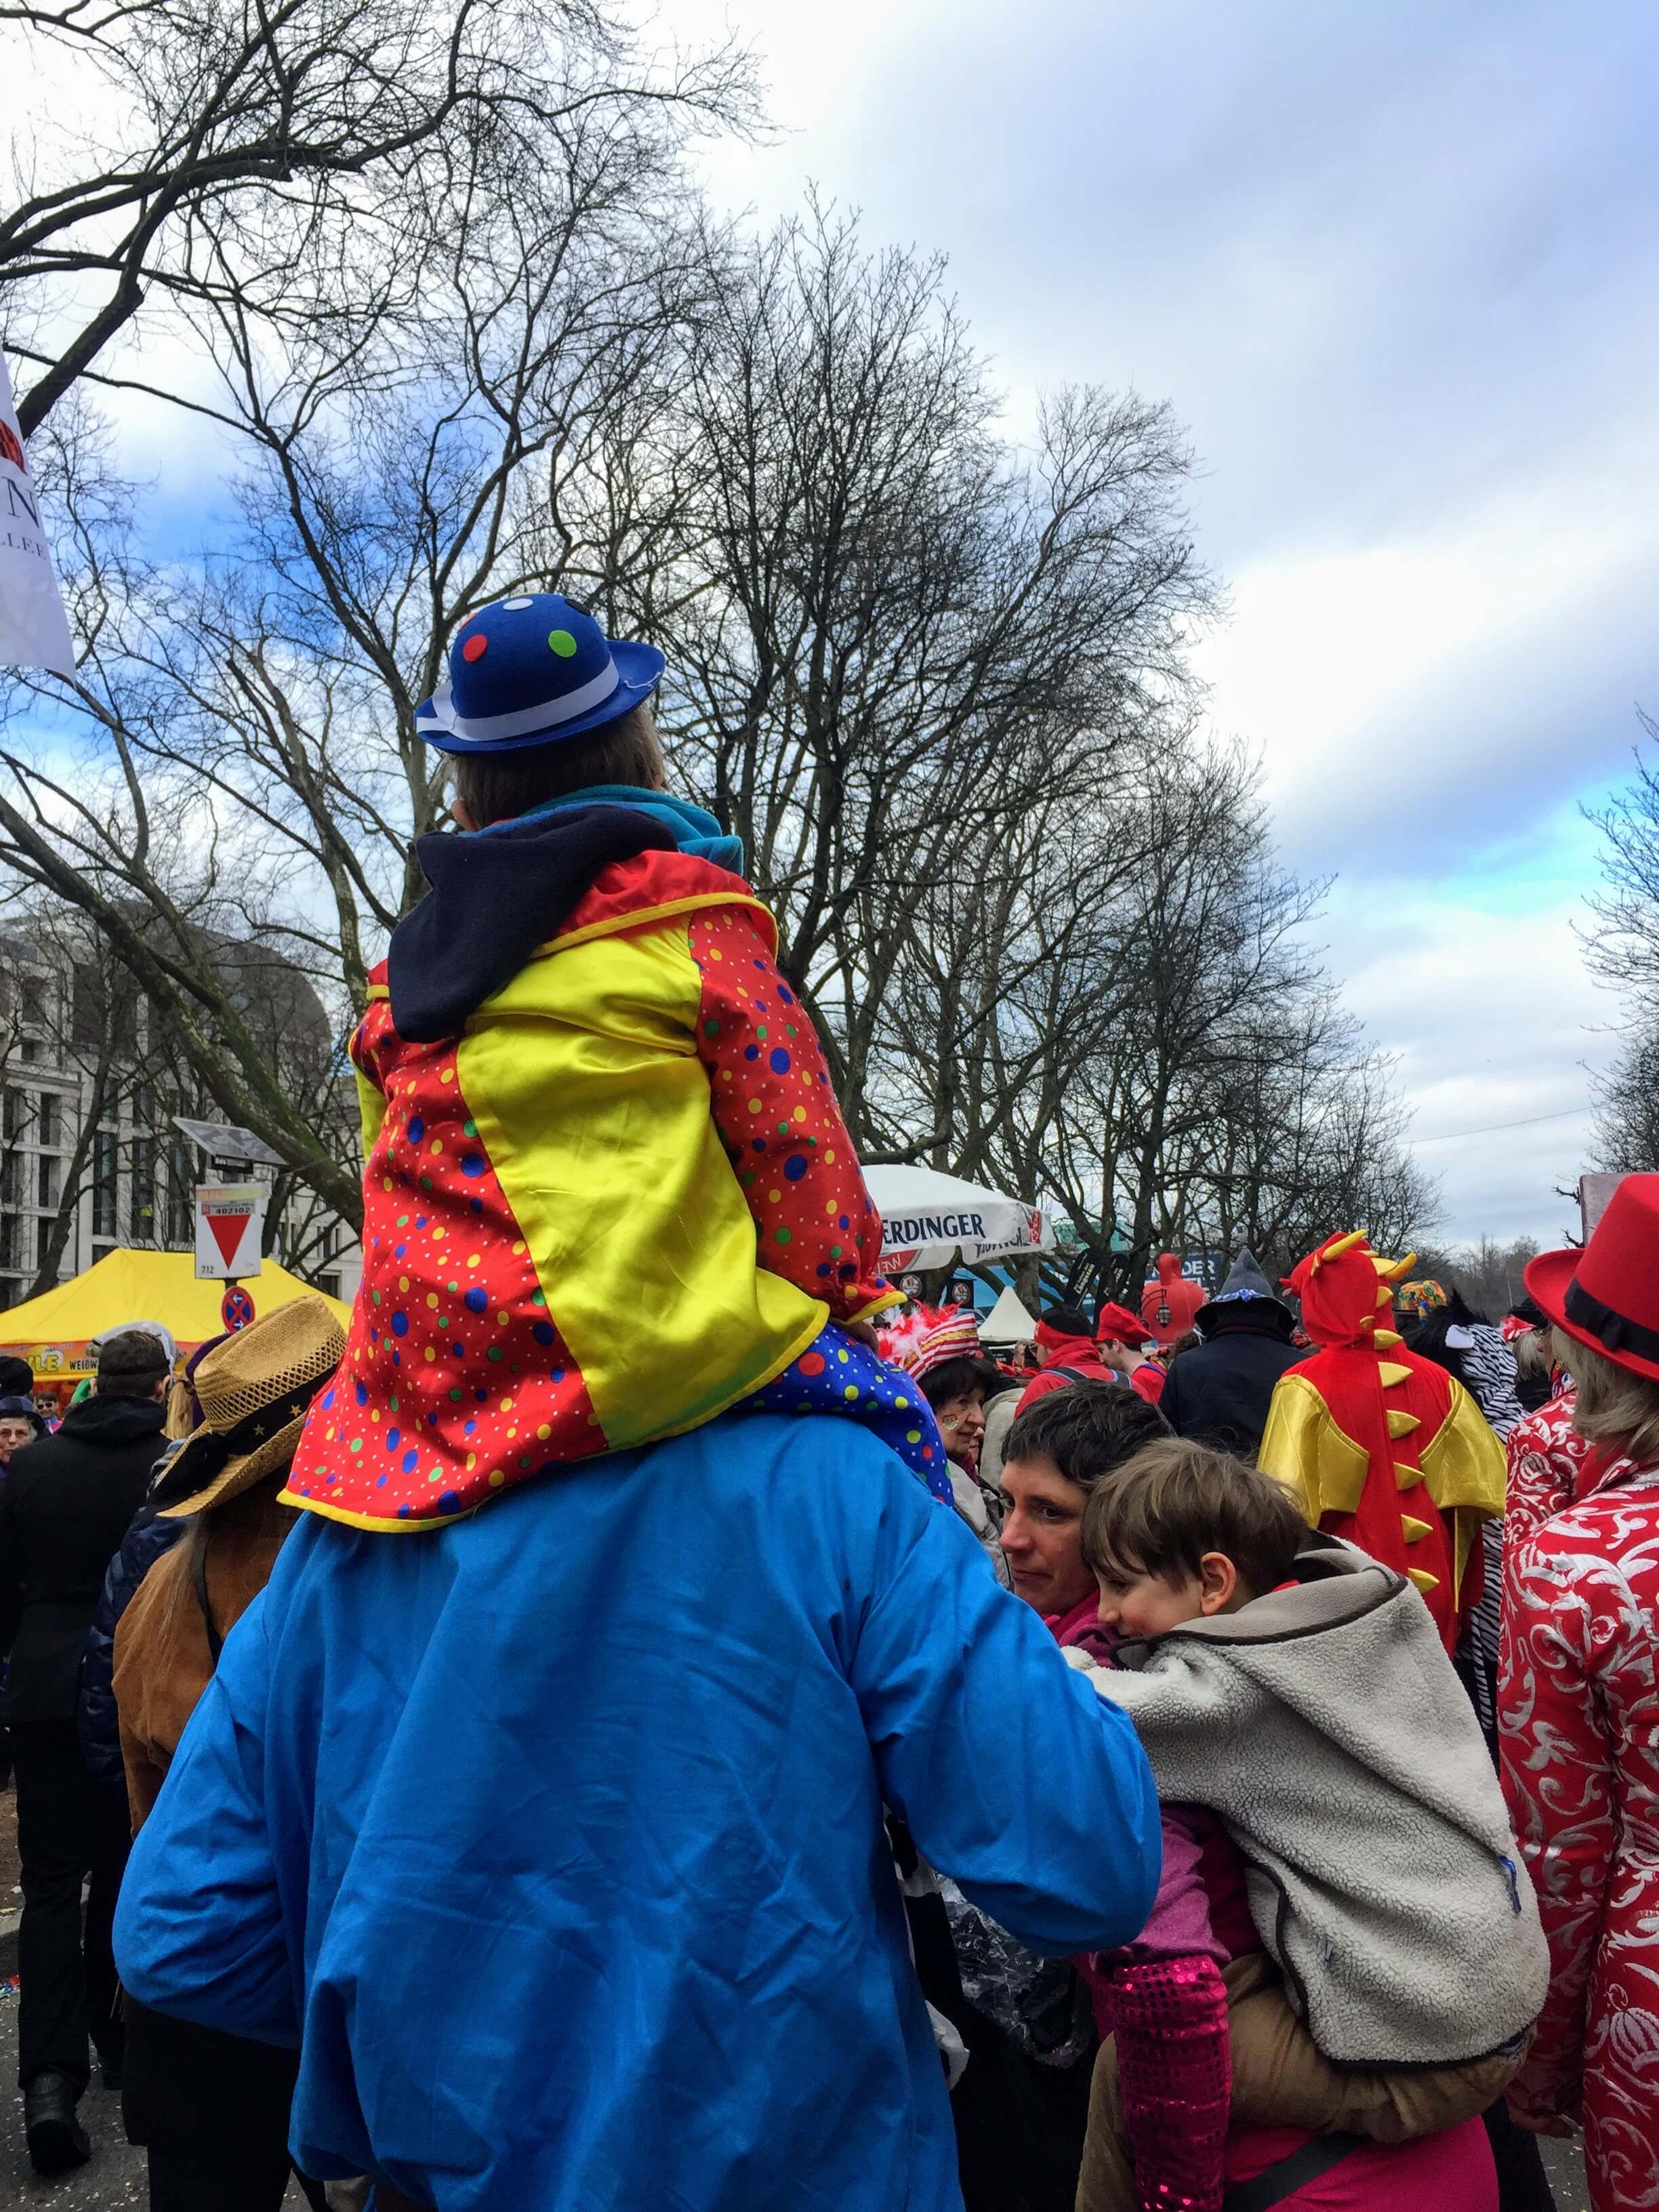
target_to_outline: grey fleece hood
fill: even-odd
[[[1548,1954],[1530,1887],[1474,1714],[1421,1598],[1408,1581],[1337,1540],[1315,1536],[1297,1562],[1298,1582],[1227,1615],[1193,1620],[1152,1644],[1126,1641],[1117,1648],[1118,1670],[1088,1668],[1095,1688],[1130,1713],[1164,1800],[1200,1803],[1218,1814],[1243,1855],[1251,1916],[1319,2050],[1348,2066],[1452,2065],[1499,2051],[1531,2027],[1547,1993]]]

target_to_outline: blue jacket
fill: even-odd
[[[369,2171],[444,2212],[940,2212],[960,2207],[951,2115],[882,1826],[883,1801],[902,1813],[924,1854],[1030,1948],[1058,1954],[1129,1941],[1149,1911],[1160,1867],[1158,1811],[1148,1769],[1128,1723],[1068,1667],[1037,1613],[998,1586],[972,1534],[866,1431],[831,1419],[729,1415],[685,1437],[580,1464],[431,1534],[378,1534],[303,1516],[266,1589],[234,1629],[134,1849],[118,1905],[115,1952],[125,1985],[143,2003],[205,2025],[302,2048],[291,2145],[301,2167],[322,2178]]]

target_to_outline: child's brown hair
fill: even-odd
[[[665,786],[665,763],[649,702],[643,702],[624,715],[588,733],[501,753],[453,756],[448,764],[455,794],[480,828],[519,816],[537,806],[599,783],[629,785],[656,791]]]
[[[1309,1531],[1288,1491],[1271,1478],[1230,1455],[1188,1440],[1172,1437],[1147,1443],[1091,1492],[1082,1520],[1079,1543],[1084,1562],[1097,1577],[1145,1572],[1167,1580],[1200,1577],[1204,1554],[1216,1552],[1230,1559],[1252,1596],[1262,1595],[1286,1580]]]

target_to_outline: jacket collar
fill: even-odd
[[[101,1448],[123,1446],[147,1437],[158,1437],[165,1419],[165,1407],[160,1400],[99,1395],[95,1392],[67,1412],[57,1434],[79,1443]]]
[[[552,937],[604,867],[648,850],[678,850],[672,830],[641,810],[606,804],[534,816],[478,834],[432,834],[417,840],[416,854],[431,890],[392,932],[386,970],[392,1019],[399,1035],[410,1042],[433,1042],[459,1034],[470,1015],[509,981],[535,949]]]

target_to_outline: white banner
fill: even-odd
[[[928,1169],[909,1165],[866,1169],[866,1182],[884,1219],[883,1271],[887,1274],[951,1266],[959,1249],[963,1263],[973,1264],[1054,1249],[1052,1223],[1041,1208]]]
[[[0,356],[0,664],[40,669],[70,678],[75,673],[75,655],[68,622],[42,524],[39,496],[29,474],[17,423],[9,374]]]
[[[261,1273],[264,1206],[269,1194],[264,1185],[252,1183],[238,1185],[204,1185],[196,1187],[196,1278],[231,1280],[255,1277]]]

